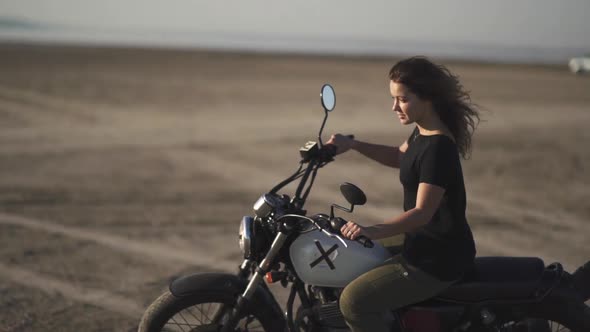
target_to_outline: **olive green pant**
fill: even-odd
[[[361,275],[346,286],[341,294],[339,306],[347,324],[353,332],[391,332],[391,321],[388,317],[392,311],[433,297],[450,286],[453,282],[441,281],[408,264],[402,256],[399,254],[387,260],[384,264]]]

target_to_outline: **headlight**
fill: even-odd
[[[239,231],[239,237],[238,242],[240,249],[243,253],[245,258],[249,258],[251,254],[252,243],[254,224],[254,219],[249,216],[244,216],[241,221]]]

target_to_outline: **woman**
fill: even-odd
[[[339,134],[333,135],[328,143],[337,146],[339,154],[352,149],[387,166],[400,169],[400,178],[404,192],[404,213],[372,226],[363,226],[350,220],[340,231],[347,238],[354,239],[361,235],[377,240],[405,233],[402,253],[393,257],[384,264],[358,277],[345,288],[340,299],[340,307],[348,325],[354,331],[389,331],[384,313],[433,297],[454,283],[472,265],[475,254],[475,247],[471,231],[465,218],[466,198],[460,158],[468,156],[471,144],[471,137],[479,119],[478,112],[456,77],[451,74],[444,66],[435,64],[423,57],[413,57],[401,61],[394,65],[389,73],[391,95],[393,99],[393,110],[403,125],[415,124],[415,129],[408,139],[399,147],[386,146],[358,141]]]

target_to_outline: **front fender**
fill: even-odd
[[[169,288],[171,293],[178,298],[189,297],[194,294],[201,293],[209,293],[228,292],[236,297],[244,292],[248,281],[239,278],[235,275],[224,273],[200,273],[177,278],[169,284]],[[275,328],[273,331],[284,331],[286,326],[285,319],[280,306],[266,285],[258,285],[252,299],[246,304],[252,308],[258,308],[273,321]]]

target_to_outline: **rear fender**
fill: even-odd
[[[246,287],[248,281],[239,278],[235,275],[224,273],[200,273],[178,278],[171,282],[169,286],[170,292],[175,296],[179,298],[186,297],[199,293],[216,293],[225,292],[230,293],[237,299],[238,295],[242,294]],[[253,308],[261,308],[264,313],[270,315],[273,320],[280,320],[279,325],[285,326],[285,319],[279,304],[269,290],[264,284],[258,286],[252,298],[247,305]]]
[[[575,286],[576,278],[565,271],[561,271],[562,273],[556,284],[549,291],[540,301],[530,304],[528,308],[530,316],[540,318],[561,322],[568,325],[574,331],[590,331],[590,308],[584,304],[583,293]],[[583,268],[588,269],[588,262]]]
[[[589,261],[578,268],[572,275],[572,281],[575,288],[579,291],[581,296],[584,301],[590,300],[590,261]]]
[[[531,304],[528,309],[530,316],[560,322],[567,325],[574,331],[590,331],[590,308],[582,301],[578,290],[574,288],[569,280],[564,279],[540,302]]]

